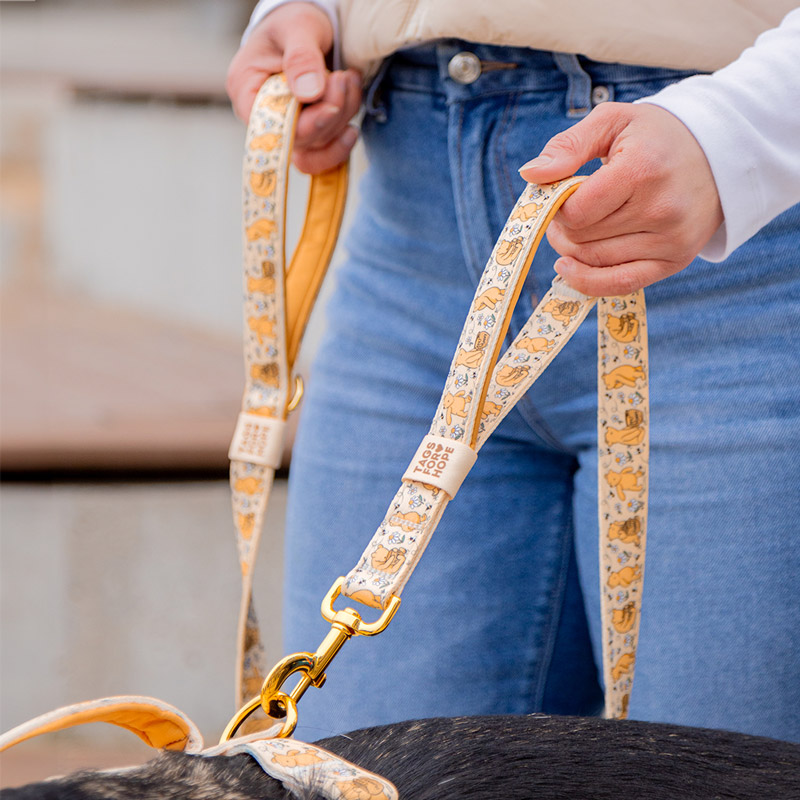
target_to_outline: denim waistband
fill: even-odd
[[[452,103],[498,93],[534,91],[566,91],[570,96],[569,107],[580,117],[592,107],[589,96],[594,86],[611,86],[653,80],[678,80],[697,73],[693,71],[602,62],[595,61],[580,55],[521,48],[479,44],[453,39],[446,39],[397,52],[385,60],[367,95],[367,111],[377,111],[374,95],[379,85],[389,87],[444,95]],[[448,66],[455,55],[466,52],[477,56],[481,63],[480,77],[470,83],[458,83],[449,76]]]

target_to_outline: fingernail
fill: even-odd
[[[351,148],[355,143],[358,137],[358,130],[351,126],[348,126],[339,138],[340,143],[347,148]]]
[[[315,96],[321,92],[323,87],[322,77],[316,73],[304,73],[297,78],[295,82],[295,94],[300,98],[310,98]]]
[[[338,106],[330,104],[321,108],[315,122],[315,126],[318,128],[324,128],[341,110]]]
[[[520,171],[530,168],[542,167],[547,165],[553,161],[553,157],[543,154],[533,159],[524,164],[519,170]]]

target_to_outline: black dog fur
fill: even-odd
[[[366,729],[317,742],[321,746],[396,783],[402,800],[728,800],[800,800],[800,745],[728,732],[640,722],[530,715],[419,720]],[[285,800],[293,797],[246,755],[206,758],[166,752],[144,766],[120,773],[88,772],[0,792],[0,800],[198,800]],[[310,786],[301,800],[318,800],[314,787]]]

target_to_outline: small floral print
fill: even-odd
[[[511,227],[510,230],[511,234],[515,235],[521,232],[522,228],[521,224],[519,222],[515,222]]]
[[[455,425],[452,430],[450,438],[457,440],[462,438],[465,432],[463,428],[459,425]]]
[[[553,332],[552,326],[548,324],[540,324],[536,327],[535,331],[538,336],[545,336]]]
[[[636,512],[643,508],[643,503],[636,499],[632,499],[627,502],[627,509],[631,512]]]
[[[644,398],[638,391],[628,397],[628,404],[635,407],[639,405],[644,402]]]
[[[422,505],[424,501],[420,495],[416,495],[411,498],[409,504],[410,508],[414,509]]]
[[[510,395],[510,391],[504,388],[499,389],[495,392],[495,396],[502,401],[507,399]]]
[[[627,345],[623,350],[623,355],[627,358],[638,358],[640,350],[631,345]]]
[[[395,532],[388,538],[389,543],[394,545],[401,544],[405,541],[405,535],[397,532]]]
[[[631,460],[631,455],[627,453],[616,453],[614,456],[614,460],[617,465],[623,465],[627,463]]]
[[[457,374],[455,380],[455,386],[459,388],[465,386],[468,382],[467,374],[463,373],[464,374]]]
[[[511,273],[508,269],[504,267],[498,274],[498,278],[501,282],[506,283],[509,279],[511,277]]]
[[[626,302],[622,298],[616,297],[611,300],[610,305],[613,310],[618,311],[624,309],[626,306]]]
[[[530,361],[530,355],[525,353],[517,352],[514,357],[513,360],[514,363],[524,363]]]

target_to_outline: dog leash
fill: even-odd
[[[242,577],[242,598],[238,631],[237,695],[242,697],[257,685],[261,690],[232,717],[218,746],[204,751],[198,729],[178,710],[153,698],[117,697],[66,707],[30,721],[0,737],[0,751],[36,735],[92,721],[107,721],[132,731],[153,746],[212,756],[247,752],[289,788],[306,784],[309,773],[324,777],[326,797],[336,800],[361,794],[392,800],[398,796],[392,784],[315,746],[288,739],[297,722],[297,701],[310,686],[323,686],[326,669],[345,642],[355,635],[374,635],[385,630],[400,605],[400,595],[446,508],[474,463],[482,444],[558,353],[597,302],[598,308],[598,486],[603,657],[607,717],[625,718],[632,684],[641,607],[647,510],[648,423],[649,419],[646,320],[643,291],[621,298],[591,298],[576,292],[558,277],[504,354],[499,353],[539,241],[561,204],[579,187],[582,177],[525,189],[513,210],[490,257],[473,299],[430,431],[422,441],[383,520],[353,571],[335,581],[322,602],[322,613],[332,628],[316,651],[286,655],[262,681],[263,650],[252,598],[252,573],[274,472],[280,463],[286,416],[300,402],[302,382],[290,380],[302,333],[335,243],[346,193],[346,167],[312,180],[305,226],[289,269],[284,271],[284,237],[288,163],[298,107],[282,75],[265,82],[255,102],[248,131],[244,170],[246,388],[230,452],[232,499]],[[268,714],[268,730],[229,741],[258,707]],[[339,594],[382,611],[377,621],[365,622],[354,608],[333,609]],[[290,693],[282,691],[286,680],[299,672],[302,677]]]
[[[263,678],[263,655],[249,585],[243,591],[238,687],[260,691],[242,704],[223,734],[224,741],[260,706],[271,721],[282,720],[281,736],[289,736],[297,723],[297,702],[310,686],[321,687],[328,665],[352,635],[374,635],[386,629],[400,605],[400,595],[448,504],[475,461],[482,444],[558,353],[596,303],[598,305],[598,502],[600,523],[601,600],[606,716],[626,718],[638,641],[647,521],[648,375],[644,292],[597,301],[572,289],[558,276],[515,340],[502,356],[499,352],[537,247],[557,210],[583,179],[576,177],[545,186],[528,185],[512,211],[482,274],[429,432],[422,441],[387,512],[355,568],[335,582],[322,601],[322,613],[332,628],[316,651],[289,654]],[[280,219],[270,215],[282,207],[259,199],[286,196],[279,179],[287,174],[268,159],[274,148],[273,131],[293,129],[296,110],[285,80],[278,75],[266,81],[252,109],[245,157],[245,278],[249,283],[266,253],[271,263],[282,251]],[[272,473],[270,467],[251,460],[241,443],[245,424],[256,424],[244,407],[231,450],[231,480],[240,554],[256,541]],[[277,337],[271,337],[273,317],[280,330],[280,289],[277,283],[262,286],[254,297],[245,297],[246,357],[250,376],[285,375]],[[341,595],[382,611],[377,621],[367,623],[354,608],[335,611],[333,603]],[[272,398],[264,438],[278,439],[274,410],[285,407]],[[265,359],[253,339],[268,329],[273,347]],[[282,686],[293,674],[301,678],[288,694]],[[282,134],[281,158],[288,158],[289,136]],[[241,560],[246,582],[252,573],[252,561]],[[252,161],[262,142],[273,149]],[[254,301],[274,311],[253,313]],[[257,385],[266,398],[269,382]],[[245,393],[246,404],[254,390],[250,383]]]
[[[37,736],[93,722],[106,722],[123,728],[135,734],[150,747],[176,751],[200,757],[232,756],[240,754],[250,755],[267,775],[279,781],[297,796],[305,796],[310,786],[328,800],[351,800],[356,797],[367,797],[371,800],[400,800],[395,786],[381,776],[364,769],[319,746],[277,736],[281,723],[274,724],[270,729],[205,749],[201,734],[193,722],[177,708],[154,698],[135,696],[117,696],[66,706],[35,718],[0,736],[0,752]]]

